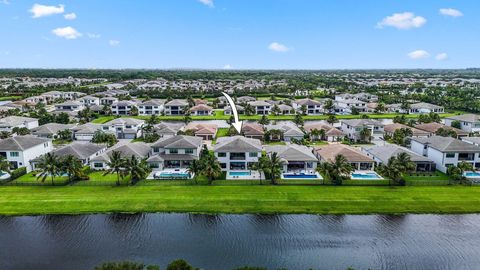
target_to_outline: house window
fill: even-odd
[[[446,158],[454,158],[455,157],[455,153],[447,153],[446,156]]]
[[[178,154],[178,149],[170,149],[170,154]]]
[[[218,157],[226,157],[226,153],[224,152],[219,152],[218,155]]]
[[[10,152],[10,157],[19,157],[19,152]]]
[[[94,165],[95,168],[102,168],[103,167],[103,163],[99,163],[95,162]]]
[[[249,157],[258,157],[258,153],[256,152],[250,152],[249,155]]]
[[[153,152],[159,152],[159,148],[157,147],[153,147]]]
[[[185,154],[193,154],[193,149],[185,149]]]
[[[226,163],[220,163],[221,168],[224,169],[226,168]]]

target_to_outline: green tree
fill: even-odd
[[[61,171],[67,174],[68,176],[69,182],[76,178],[77,179],[81,177],[83,173],[82,171],[83,167],[83,165],[79,159],[72,155],[68,155],[61,160]]]
[[[365,127],[359,132],[360,139],[362,142],[366,142],[370,143],[371,141],[372,136],[370,135],[372,134],[371,130]]]
[[[118,187],[120,184],[120,178],[123,178],[125,167],[125,160],[122,156],[121,152],[117,151],[113,151],[107,163],[108,168],[105,172],[104,175],[111,174],[116,174],[117,178],[117,182],[116,183]]]
[[[133,155],[128,159],[126,159],[124,164],[125,168],[125,174],[129,175],[131,183],[134,184],[137,182],[146,178],[150,172],[150,169],[146,161],[146,159],[139,159]]]
[[[193,175],[193,179],[196,184],[197,182],[198,175],[201,174],[204,169],[204,167],[201,161],[197,160],[193,160],[189,165],[187,169],[190,175]]]
[[[54,153],[47,153],[41,157],[39,163],[38,162],[37,167],[39,170],[39,174],[37,175],[37,179],[39,179],[43,182],[45,181],[47,177],[51,178],[52,185],[54,185],[54,180],[55,176],[59,175],[60,173],[61,166],[58,158]]]
[[[304,125],[304,121],[302,115],[298,114],[296,114],[293,121],[297,126],[302,126]]]
[[[5,157],[1,156],[0,157],[0,171],[6,172],[10,172],[10,163]]]
[[[197,270],[199,269],[195,268],[186,262],[185,260],[180,259],[172,262],[167,266],[166,270]]]
[[[328,117],[326,121],[330,124],[333,125],[333,124],[338,122],[338,120],[335,115],[331,114],[329,115],[328,116]]]
[[[29,129],[25,127],[15,127],[12,129],[12,133],[16,134],[20,136],[22,136],[27,135],[31,133]]]
[[[266,115],[262,115],[261,119],[259,120],[259,124],[263,125],[264,126],[269,124],[270,122],[270,121]]]
[[[348,161],[345,156],[341,155],[336,155],[333,161],[325,162],[318,167],[317,166],[317,170],[328,179],[335,185],[341,185],[345,179],[347,179],[353,170],[352,166]]]
[[[461,129],[461,122],[457,120],[455,120],[451,122],[451,127],[459,129]]]

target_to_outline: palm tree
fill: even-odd
[[[132,184],[144,179],[149,175],[150,169],[145,159],[140,160],[136,157],[133,154],[129,159],[125,160],[125,174],[131,175],[130,176],[130,180]]]
[[[270,178],[272,184],[277,184],[279,178],[281,177],[282,169],[284,162],[279,158],[277,153],[273,152],[272,154],[268,156],[268,159],[265,165],[268,166],[267,168]]]
[[[10,164],[8,160],[2,156],[0,156],[0,171],[6,172],[10,172]]]
[[[72,155],[67,155],[62,161],[62,171],[66,173],[67,173],[69,181],[70,182],[72,181],[73,177],[78,177],[82,175],[82,171],[83,165],[80,160]]]
[[[398,154],[396,158],[397,158],[398,163],[403,167],[402,169],[404,173],[406,172],[410,172],[416,169],[416,165],[415,163],[411,161],[411,158],[409,154],[405,152],[402,152]]]
[[[346,175],[350,175],[353,170],[352,166],[351,165],[348,161],[345,156],[341,155],[337,155],[331,165],[332,166],[331,177],[332,175],[334,181],[332,182],[337,185],[341,185],[343,179]]]
[[[221,167],[218,161],[214,158],[213,159],[209,158],[211,160],[210,161],[206,167],[205,165],[203,172],[205,176],[207,176],[210,185],[212,183],[215,178],[219,177],[222,173]]]
[[[51,177],[52,185],[54,185],[54,177],[60,173],[60,166],[58,158],[54,153],[48,153],[43,156],[38,164],[38,168],[40,169],[40,173],[38,174],[37,179],[41,179],[43,183],[49,175]]]
[[[120,177],[125,167],[125,161],[123,157],[122,156],[121,152],[117,151],[113,151],[107,163],[108,168],[104,174],[104,175],[111,174],[115,173],[117,176],[117,186],[120,185]]]
[[[395,156],[391,156],[393,157],[390,157],[387,163],[388,164],[384,164],[380,165],[378,169],[382,175],[383,175],[397,183],[400,183],[402,176],[403,171],[404,173],[404,167],[401,166]],[[390,183],[391,185],[391,180]]]
[[[325,185],[325,180],[327,180],[332,181],[332,177],[330,174],[332,171],[332,163],[328,162],[323,162],[319,164],[316,169],[323,177],[323,182]]]
[[[371,130],[365,127],[360,131],[359,135],[361,140],[365,142],[370,142],[371,140]]]
[[[325,111],[326,109],[327,113],[329,113],[333,110],[334,106],[334,103],[332,99],[326,99],[324,104],[323,106]]]
[[[329,115],[326,121],[330,124],[332,125],[337,122],[338,122],[338,120],[335,115],[331,114],[332,115]]]
[[[301,115],[300,114],[296,114],[293,121],[297,126],[303,126],[304,122],[304,121]]]
[[[193,179],[196,184],[197,182],[197,178],[199,174],[203,171],[204,167],[202,163],[198,160],[193,160],[188,167],[187,170],[191,176],[192,175],[193,175]]]
[[[270,121],[266,115],[262,115],[261,119],[257,122],[261,125],[264,126],[269,124],[270,122]]]

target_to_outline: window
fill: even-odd
[[[95,168],[102,168],[103,167],[103,163],[99,163],[95,162],[94,165]]]
[[[446,158],[454,158],[455,157],[455,153],[447,153],[446,156]]]
[[[218,155],[218,157],[226,157],[226,153],[224,152],[219,152]]]
[[[220,163],[220,167],[223,169],[227,168],[226,167],[226,163]]]
[[[178,149],[170,149],[170,154],[178,154]]]
[[[159,148],[157,147],[153,147],[153,152],[159,152]]]
[[[249,157],[258,157],[258,153],[256,152],[250,152],[249,155]]]
[[[185,154],[193,154],[194,150],[193,152],[193,149],[185,149]]]
[[[10,152],[10,157],[19,157],[19,152]]]

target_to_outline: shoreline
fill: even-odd
[[[93,187],[67,186],[65,187],[0,187],[0,216],[74,215],[97,214],[179,213],[202,214],[302,214],[325,215],[392,215],[415,214],[480,214],[480,187],[447,186],[443,187],[370,187],[348,186],[341,187],[327,186],[167,186]]]

